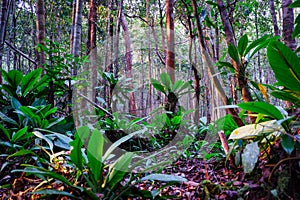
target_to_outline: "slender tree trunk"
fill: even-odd
[[[132,73],[132,51],[130,35],[128,28],[128,25],[124,14],[122,9],[121,14],[121,23],[124,33],[125,47],[126,51],[125,55],[126,63],[126,77],[130,79],[132,79],[133,78]],[[130,95],[129,106],[129,110],[130,114],[135,115],[137,114],[136,109],[135,98],[134,93],[133,91]]]
[[[76,5],[76,1],[78,0],[73,0],[72,7],[72,15],[71,13],[72,17],[72,25],[70,37],[70,52],[72,55],[73,50],[74,34],[75,25],[75,21]]]
[[[9,7],[9,0],[2,0],[1,10],[0,17],[0,84],[2,84],[2,62],[4,47],[5,36],[7,24],[8,17],[9,11],[8,13]]]
[[[285,45],[289,47],[290,49],[295,50],[297,45],[296,46],[296,41],[292,36],[292,34],[294,30],[294,13],[292,8],[289,8],[289,6],[292,2],[292,0],[282,0],[282,4],[283,20],[283,36]]]
[[[167,48],[166,65],[167,71],[170,76],[172,83],[176,82],[175,81],[175,49],[174,45],[175,41],[174,34],[175,33],[174,28],[174,15],[173,11],[174,7],[174,0],[166,0],[166,21],[167,41]]]
[[[83,0],[76,0],[75,18],[74,23],[74,27],[73,29],[74,31],[72,45],[72,52],[71,52],[74,56],[75,57],[79,57],[81,52],[81,42],[82,24],[82,16]],[[72,75],[76,76],[77,74],[77,66],[73,66],[72,73]]]
[[[274,0],[269,0],[270,11],[272,18],[274,33],[275,36],[279,36],[279,31],[277,19],[275,9]]]
[[[96,94],[97,78],[97,63],[96,58],[97,54],[96,37],[96,23],[97,15],[96,11],[97,9],[96,4],[96,0],[90,0],[89,8],[88,27],[88,37],[87,52],[89,56],[90,60],[90,87],[91,91],[88,91],[89,97],[89,99],[95,102]]]
[[[196,19],[197,30],[198,36],[200,40],[200,46],[202,50],[203,61],[204,60],[205,61],[204,63],[208,68],[209,74],[213,81],[214,85],[219,93],[221,97],[223,104],[226,105],[228,104],[228,98],[220,82],[215,74],[213,62],[207,51],[207,49],[204,40],[202,29],[197,9],[197,5],[195,0],[192,0],[193,9],[194,11],[194,15]],[[231,114],[231,115],[239,127],[245,125],[239,117],[235,109],[231,108],[229,108],[225,110]]]
[[[45,7],[44,0],[36,0],[36,21],[37,39],[37,43],[44,46],[46,45],[45,40],[46,35],[45,24]],[[44,51],[40,48],[38,52],[37,50],[37,67],[44,67],[41,65],[45,64],[45,55]]]
[[[253,101],[248,85],[248,83],[245,72],[245,69],[240,61],[236,62],[237,61],[232,60],[232,64],[235,70],[235,72],[237,77],[238,85],[240,88],[244,102],[248,102]],[[231,44],[235,46],[236,47],[237,46],[235,38],[233,29],[230,22],[229,17],[224,4],[223,0],[218,0],[216,1],[220,13],[223,26],[226,37],[227,45]],[[251,121],[254,123],[255,121],[255,117],[250,116]]]

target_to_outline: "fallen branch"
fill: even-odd
[[[21,55],[22,56],[35,65],[36,65],[38,64],[27,55],[15,47],[7,41],[5,39],[5,44],[6,44],[13,50],[17,53]]]

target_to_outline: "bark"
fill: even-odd
[[[72,9],[72,15],[71,13],[72,17],[72,25],[70,37],[70,52],[72,55],[73,49],[74,33],[75,25],[75,19],[76,5],[76,1],[78,0],[73,0]]]
[[[89,98],[93,101],[95,102],[96,95],[96,91],[95,88],[97,84],[97,69],[96,71],[97,65],[96,58],[97,54],[96,39],[96,20],[97,16],[96,9],[97,9],[96,4],[96,0],[90,0],[89,14],[88,29],[88,41],[87,50],[89,54],[90,58],[90,77],[91,87],[91,91],[89,94]]]
[[[275,36],[279,36],[280,35],[279,32],[278,24],[275,10],[274,0],[269,0],[270,11],[272,18],[274,33]]]
[[[253,101],[248,85],[248,82],[245,73],[245,68],[241,62],[240,61],[236,62],[237,61],[232,60],[232,64],[235,70],[235,71],[237,78],[238,85],[240,88],[242,96],[244,102],[248,102]],[[235,38],[233,29],[229,19],[229,17],[224,4],[223,0],[218,0],[216,1],[221,17],[222,22],[224,29],[224,33],[225,31],[227,45],[231,44],[235,46],[236,47],[237,46]],[[251,121],[254,123],[255,121],[255,117],[250,116]]]
[[[0,84],[2,84],[2,62],[4,47],[5,36],[7,24],[8,17],[9,11],[9,0],[3,0],[2,3],[1,7],[0,20]]]
[[[283,21],[283,36],[285,45],[289,47],[290,49],[295,50],[297,45],[296,46],[296,41],[292,36],[292,34],[294,30],[294,13],[292,8],[289,8],[289,6],[292,2],[292,0],[282,0]]]
[[[215,74],[216,74],[214,68],[213,62],[207,51],[206,45],[205,44],[202,30],[202,26],[201,26],[199,17],[197,9],[197,5],[195,0],[192,0],[193,9],[194,11],[194,15],[196,19],[197,30],[198,36],[200,39],[200,46],[202,51],[202,55],[204,63],[208,68],[208,70],[209,74],[213,81],[213,83],[220,95],[223,103],[225,105],[229,104],[228,103],[228,98],[220,82]],[[235,109],[231,108],[227,108],[226,111],[231,114],[231,115],[239,127],[244,125],[242,121],[239,117]]]
[[[37,39],[37,43],[44,46],[46,45],[45,40],[46,35],[45,24],[45,9],[44,0],[36,0],[36,21]],[[37,53],[37,67],[44,67],[41,65],[45,64],[45,55],[44,51],[40,48],[40,49]]]
[[[82,25],[82,16],[83,0],[76,0],[75,18],[74,23],[74,34],[72,44],[72,52],[71,52],[74,56],[75,57],[79,57],[80,55],[81,47],[81,43]],[[72,75],[76,76],[77,74],[77,66],[73,66],[72,73]]]
[[[122,9],[121,14],[121,23],[124,33],[124,40],[126,52],[125,54],[126,64],[126,78],[132,79],[133,78],[132,73],[132,52],[131,41],[128,26],[125,16]],[[135,115],[137,114],[136,109],[135,99],[134,92],[131,92],[130,96],[129,105],[129,110],[130,114]]]
[[[172,83],[176,82],[175,81],[175,51],[174,44],[175,40],[174,35],[174,15],[173,11],[174,7],[174,0],[166,0],[166,22],[167,42],[167,46],[166,65],[167,71],[170,76]]]

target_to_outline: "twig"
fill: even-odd
[[[29,61],[33,63],[35,65],[36,65],[38,64],[27,55],[21,51],[19,50],[7,41],[5,39],[5,44],[6,44],[13,50],[25,58]]]
[[[101,110],[111,118],[113,118],[113,115],[108,111],[104,108],[92,101],[87,97],[80,93],[77,94],[82,97],[86,100],[91,104],[97,108]]]
[[[275,165],[270,174],[268,180],[268,182],[271,182],[271,178],[273,174],[277,167],[278,168],[283,162],[291,160],[300,160],[300,157],[291,157],[289,158],[285,158],[281,160]]]

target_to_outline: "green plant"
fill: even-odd
[[[95,129],[91,131],[88,127],[79,127],[75,135],[75,139],[69,143],[72,147],[71,154],[67,157],[69,165],[73,167],[72,171],[73,181],[68,180],[55,169],[47,169],[31,165],[23,165],[25,169],[14,170],[14,172],[25,172],[28,174],[33,174],[41,177],[45,180],[51,181],[51,179],[46,179],[46,177],[50,177],[63,183],[74,190],[81,196],[88,196],[92,199],[120,199],[132,196],[136,197],[139,196],[146,198],[153,198],[159,194],[157,193],[152,193],[149,191],[140,191],[136,189],[132,183],[150,180],[158,180],[172,183],[186,181],[186,179],[177,176],[157,174],[152,174],[141,179],[140,178],[141,174],[133,174],[131,171],[134,166],[131,165],[131,161],[135,155],[131,151],[123,154],[117,158],[115,156],[115,152],[118,146],[140,132],[146,131],[146,129],[134,132],[120,139],[114,143],[105,151],[105,140],[103,134],[99,130]],[[69,193],[56,190],[49,191],[42,188],[36,190],[33,194],[60,194],[69,196],[73,196]],[[159,163],[144,169],[146,171],[162,165]],[[152,155],[144,159],[149,159]]]

